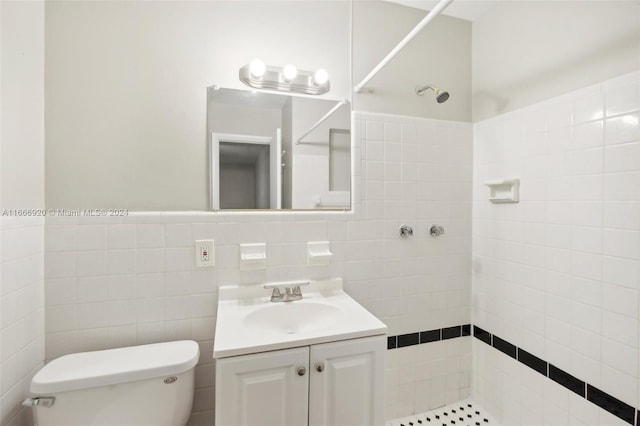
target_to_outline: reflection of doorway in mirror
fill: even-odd
[[[220,166],[219,170],[220,204],[220,209],[264,209],[269,208],[270,197],[268,184],[270,175],[269,152],[269,145],[242,143],[220,142],[219,147],[219,156]]]
[[[210,182],[210,190],[211,208],[215,210],[224,209],[262,209],[281,208],[281,199],[282,173],[280,165],[281,147],[281,130],[277,128],[273,137],[235,134],[211,133]]]

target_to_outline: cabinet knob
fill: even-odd
[[[299,376],[304,376],[306,373],[306,368],[303,366],[299,367],[298,367],[296,371]]]
[[[318,363],[316,363],[315,367],[317,372],[323,372],[324,370],[324,363],[320,362]]]

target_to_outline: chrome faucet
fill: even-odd
[[[295,282],[291,283],[281,283],[265,284],[264,287],[266,289],[272,289],[271,302],[289,302],[299,300],[301,300],[303,297],[300,287],[309,284],[308,282]]]

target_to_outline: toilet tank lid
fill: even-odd
[[[199,347],[195,341],[186,340],[129,347],[65,355],[46,364],[32,379],[30,390],[33,394],[41,395],[110,385],[178,374],[187,371],[195,366],[199,358]]]

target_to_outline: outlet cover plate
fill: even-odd
[[[196,267],[211,267],[215,266],[215,251],[214,240],[195,240],[195,259]]]

